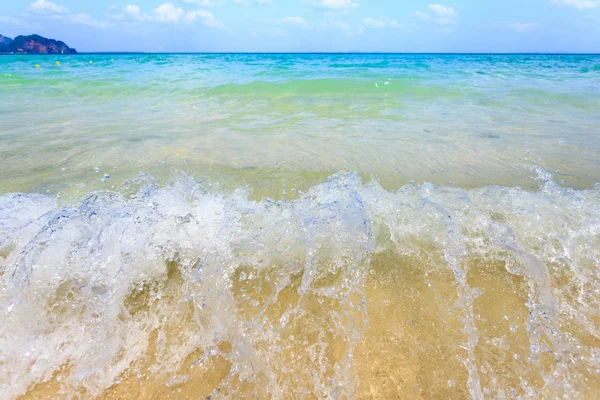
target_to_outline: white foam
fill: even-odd
[[[59,367],[69,365],[68,385],[96,395],[112,385],[149,347],[151,331],[159,330],[157,349],[160,370],[176,372],[187,355],[199,347],[217,352],[219,342],[230,341],[234,350],[222,355],[233,364],[228,379],[235,375],[252,381],[259,374],[267,378],[265,392],[275,397],[288,395],[290,390],[281,384],[281,355],[297,344],[287,328],[306,321],[305,303],[313,296],[340,305],[323,311],[327,317],[310,322],[324,335],[304,355],[314,361],[312,370],[292,371],[299,376],[293,390],[327,397],[352,396],[358,384],[352,364],[354,350],[361,340],[367,320],[364,292],[367,272],[373,252],[388,251],[419,257],[425,244],[440,252],[456,280],[458,310],[464,323],[463,363],[469,374],[469,390],[473,398],[483,398],[475,351],[479,336],[474,321],[473,302],[481,292],[468,285],[466,259],[473,256],[515,258],[519,263],[506,263],[511,273],[523,276],[530,286],[528,331],[533,361],[549,342],[556,357],[555,376],[549,376],[545,385],[562,385],[566,393],[574,393],[581,377],[568,363],[576,357],[589,369],[600,369],[600,361],[591,348],[561,331],[561,322],[568,318],[586,332],[600,339],[600,329],[592,322],[600,305],[600,198],[598,189],[579,191],[560,188],[544,175],[542,188],[534,193],[517,188],[489,187],[467,191],[430,185],[409,185],[392,194],[373,182],[366,184],[354,173],[336,175],[292,201],[250,201],[244,188],[226,195],[183,175],[162,188],[145,174],[121,187],[117,192],[104,191],[91,194],[78,204],[63,208],[48,196],[16,194],[0,196],[0,253],[6,252],[0,268],[0,398],[16,398],[35,383],[48,380]],[[168,260],[177,260],[183,281],[178,302],[194,307],[194,319],[183,324],[179,346],[165,346],[164,322],[173,317],[173,306],[165,303]],[[579,293],[576,303],[553,285],[547,263],[563,264],[575,272]],[[276,323],[267,318],[269,308],[297,274],[301,274],[297,303],[284,311]],[[257,271],[277,270],[270,280],[273,289],[263,297],[236,295],[234,281],[251,285]],[[152,284],[152,312],[130,313],[125,303],[132,292],[144,290],[144,284]],[[328,332],[347,345],[343,354],[334,365],[324,357]]]

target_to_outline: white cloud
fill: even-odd
[[[350,25],[346,23],[343,21],[330,21],[328,25],[335,28],[345,31],[347,31],[350,29]]]
[[[567,6],[576,8],[581,10],[586,9],[591,9],[600,7],[600,0],[553,0],[553,3],[560,4]]]
[[[368,17],[368,18],[363,19],[362,24],[369,28],[376,29],[383,29],[387,27],[387,25],[386,21],[382,20],[380,20]]]
[[[341,20],[335,19],[330,19],[328,20],[320,21],[320,28],[324,30],[337,30],[350,37],[363,34],[365,31],[364,25],[360,24],[356,29],[347,23]]]
[[[417,11],[415,14],[418,18],[424,20],[428,21],[431,20],[431,16],[429,14],[421,12],[422,11]]]
[[[502,25],[505,27],[516,32],[522,33],[529,32],[533,31],[539,27],[539,23],[530,22],[526,23],[520,22],[509,22]]]
[[[124,7],[124,11],[129,14],[134,15],[141,14],[141,9],[136,5],[129,4]]]
[[[199,10],[195,11],[190,11],[185,14],[185,18],[186,22],[194,22],[198,20],[203,24],[210,27],[217,28],[223,28],[223,23],[219,19],[215,17],[213,13],[203,10]]]
[[[38,0],[33,3],[31,3],[28,7],[29,10],[36,13],[57,14],[63,14],[68,12],[68,8],[51,2],[46,0]]]
[[[136,5],[129,4],[124,7],[124,13],[133,19],[139,21],[148,21],[152,19],[152,17],[145,13],[142,13],[141,9]]]
[[[183,0],[184,3],[189,4],[198,5],[208,7],[214,6],[216,5],[220,5],[221,3],[220,1],[202,0]]]
[[[308,2],[315,7],[319,8],[330,9],[343,9],[354,8],[359,7],[359,4],[351,0],[315,0]]]
[[[441,25],[456,24],[455,15],[455,10],[451,7],[446,6],[439,4],[431,4],[427,6],[432,14],[430,14],[419,11],[415,13],[418,18],[427,21],[434,21]]]
[[[395,28],[399,28],[402,26],[396,20],[392,20],[376,19],[368,17],[362,20],[362,25],[368,28],[375,29]]]
[[[294,17],[287,17],[282,19],[281,21],[289,25],[302,28],[304,29],[308,29],[309,27],[307,22],[304,18],[296,16]]]
[[[119,20],[150,21],[162,23],[185,23],[189,24],[199,22],[209,27],[216,28],[224,28],[223,23],[211,12],[204,10],[186,11],[179,7],[174,6],[172,3],[165,3],[154,9],[150,15],[142,11],[139,6],[130,4],[124,7],[123,12],[116,13],[111,15],[112,19]]]
[[[439,24],[446,25],[451,24],[455,24],[456,22],[457,21],[452,18],[439,18],[436,20]]]
[[[176,7],[171,3],[165,3],[153,10],[154,20],[158,22],[168,23],[172,23],[179,22],[185,13],[183,9]]]
[[[95,19],[89,15],[84,13],[76,13],[78,14],[69,13],[69,9],[64,6],[56,4],[47,0],[36,0],[27,7],[28,11],[45,16],[45,17],[62,21],[66,23],[71,23],[84,25],[96,28],[105,28],[111,25],[108,22]]]
[[[448,17],[453,15],[454,14],[454,10],[453,8],[438,4],[432,4],[427,7],[433,12],[433,13],[440,17]]]
[[[235,2],[240,4],[247,5],[268,5],[272,3],[272,0],[235,0]]]
[[[440,24],[446,25],[449,24],[453,24],[457,22],[454,19],[455,12],[453,8],[449,7],[439,4],[432,4],[428,6],[428,7],[434,15],[436,17],[436,21]]]
[[[97,20],[93,18],[87,14],[83,13],[81,13],[73,16],[71,20],[73,23],[85,25],[90,26],[96,28],[105,28],[109,26],[109,24],[105,22]]]

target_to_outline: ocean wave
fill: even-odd
[[[190,365],[211,369],[220,378],[206,393],[217,397],[256,396],[354,397],[360,384],[354,360],[368,324],[366,285],[373,257],[385,253],[414,259],[425,276],[438,270],[450,273],[455,305],[446,311],[460,320],[456,356],[469,377],[464,383],[473,399],[494,393],[523,393],[523,397],[559,394],[569,397],[589,393],[589,375],[600,369],[598,313],[600,306],[600,189],[574,190],[559,187],[546,172],[539,170],[540,190],[528,191],[518,188],[494,187],[466,190],[424,184],[408,185],[395,192],[385,191],[376,181],[365,183],[355,173],[340,173],[291,200],[250,200],[245,188],[226,194],[184,175],[161,187],[147,174],[127,182],[115,191],[94,192],[75,205],[62,205],[53,197],[34,194],[7,194],[0,196],[0,371],[0,398],[13,399],[50,381],[58,386],[61,397],[98,396],[130,379],[150,382],[157,376],[166,377],[164,387],[175,388],[194,380]],[[528,313],[523,322],[529,344],[528,365],[537,372],[538,380],[502,384],[501,371],[482,372],[494,359],[478,350],[489,337],[482,332],[475,309],[483,290],[471,284],[470,267],[475,259],[484,264],[501,262],[507,275],[522,278]],[[503,357],[512,350],[499,350]]]

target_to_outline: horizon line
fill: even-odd
[[[14,55],[25,56],[29,55],[40,56],[57,56],[98,55],[127,55],[144,54],[148,55],[167,54],[193,55],[194,54],[248,54],[283,55],[287,54],[308,55],[314,54],[331,55],[355,54],[380,55],[600,55],[600,53],[588,52],[572,52],[566,51],[546,52],[542,51],[538,52],[396,52],[374,51],[333,51],[329,52],[311,51],[304,52],[284,51],[208,51],[188,52],[174,51],[156,52],[134,51],[102,51],[78,52],[74,54],[60,53],[0,53],[0,55]]]

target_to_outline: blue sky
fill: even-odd
[[[413,0],[139,0],[97,0],[93,1],[69,0],[2,0],[0,4],[0,34],[13,37],[19,34],[39,33],[44,36],[60,39],[81,51],[135,51],[158,52],[242,51],[284,51],[297,52],[324,51],[458,52],[600,52],[600,0],[446,0],[442,2]]]

